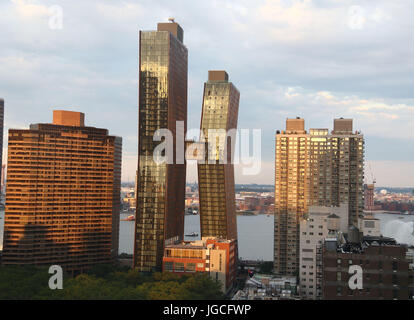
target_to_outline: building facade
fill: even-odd
[[[49,265],[58,264],[66,271],[75,273],[84,271],[97,264],[113,262],[118,255],[120,195],[122,151],[122,138],[107,135],[109,130],[84,126],[84,117],[83,113],[64,111],[54,111],[52,124],[34,124],[27,130],[9,130],[7,186],[3,254],[2,265]]]
[[[374,184],[364,184],[364,209],[367,211],[371,211],[375,210],[374,203]]]
[[[365,216],[359,219],[359,228],[360,229],[364,236],[377,236],[377,237],[381,236],[380,225],[380,220],[370,215],[365,215]]]
[[[353,123],[352,119],[341,119],[334,119],[334,128],[329,138],[331,146],[330,153],[332,161],[332,169],[330,169],[332,173],[331,183],[332,193],[332,198],[331,205],[336,206],[340,203],[348,203],[349,215],[348,213],[349,222],[349,226],[353,225],[358,228],[358,219],[363,216],[364,202],[364,193],[363,189],[364,173],[364,137],[359,131],[353,132]]]
[[[309,134],[305,129],[305,123],[303,119],[287,119],[286,130],[276,134],[275,177],[275,214],[274,237],[274,268],[276,273],[287,275],[299,275],[299,224],[302,219],[306,219],[309,206],[315,206],[338,207],[346,203],[348,207],[348,224],[358,226],[358,218],[363,214],[363,184],[364,142],[363,135],[358,132],[352,133],[352,119],[334,119],[334,129],[330,134],[328,129],[310,129]]]
[[[139,38],[139,133],[136,213],[136,217],[133,266],[138,270],[150,272],[156,270],[161,271],[165,243],[183,239],[184,228],[185,192],[186,170],[183,147],[181,152],[176,152],[177,148],[182,141],[183,146],[187,125],[187,98],[188,56],[187,48],[183,45],[183,30],[177,23],[159,23],[156,31],[140,31]],[[172,163],[159,163],[154,161],[153,154],[160,142],[153,139],[155,132],[159,129],[167,129],[171,132],[174,147]],[[177,121],[181,122],[182,130],[177,129]]]
[[[309,158],[309,136],[305,130],[304,119],[287,119],[286,124],[286,131],[276,134],[275,189],[274,239],[274,268],[276,273],[283,275],[290,275],[297,276],[299,263],[299,225],[300,221],[306,218],[309,202],[310,173]]]
[[[323,250],[323,298],[329,300],[376,300],[380,299],[389,300],[405,300],[412,299],[412,274],[406,254],[407,248],[396,243],[394,239],[382,237],[364,237],[359,240],[352,240],[349,234],[346,243],[340,243],[334,238],[326,240]],[[350,266],[357,266],[361,267],[362,273],[362,289],[352,289],[349,285],[350,278],[353,274],[350,270]]]
[[[226,239],[237,239],[237,227],[235,202],[235,187],[233,158],[235,146],[235,131],[237,127],[240,93],[232,83],[228,81],[228,74],[224,71],[209,71],[209,78],[204,87],[201,127],[202,139],[207,145],[204,160],[198,162],[199,199],[200,203],[200,228],[202,237],[216,237]]]
[[[166,246],[163,261],[163,271],[179,274],[201,272],[209,274],[212,279],[221,283],[221,288],[223,292],[228,292],[235,283],[237,270],[237,244],[235,240],[225,240],[212,237],[206,237],[201,240],[168,245]]]
[[[327,207],[313,206],[309,207],[309,213],[307,219],[303,219],[300,223],[300,273],[299,277],[300,287],[300,294],[303,299],[319,299],[322,297],[321,282],[322,276],[320,258],[320,253],[325,239],[331,231],[340,232],[342,230],[347,233],[348,213],[348,208],[346,204],[339,207]]]

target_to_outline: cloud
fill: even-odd
[[[155,29],[157,23],[174,16],[184,29],[184,41],[189,51],[189,83],[188,102],[189,128],[198,128],[200,123],[203,83],[207,78],[207,70],[224,68],[241,93],[239,117],[239,128],[263,128],[263,162],[272,163],[274,156],[274,131],[283,128],[286,117],[304,117],[308,127],[332,127],[333,118],[342,116],[354,118],[355,128],[366,134],[369,156],[378,161],[387,156],[387,161],[406,161],[413,153],[405,152],[407,140],[413,140],[414,72],[414,43],[409,41],[414,24],[410,13],[414,10],[414,4],[404,0],[360,2],[356,11],[354,0],[313,0],[271,0],[251,1],[247,0],[171,1],[94,0],[79,2],[59,0],[10,0],[0,2],[1,13],[0,28],[5,36],[0,37],[0,94],[6,101],[6,125],[22,123],[26,128],[31,123],[50,121],[54,106],[73,108],[85,112],[87,124],[110,129],[110,133],[125,137],[123,179],[134,176],[137,149],[138,87],[138,31]],[[50,8],[55,4],[63,9],[63,30],[49,29]],[[392,155],[384,155],[383,148],[394,148]],[[252,178],[237,176],[240,181],[248,181]],[[270,178],[262,176],[263,181]]]
[[[412,129],[414,126],[414,99],[406,99],[403,104],[401,100],[361,97],[357,95],[345,95],[328,91],[313,91],[307,88],[278,86],[277,84],[271,83],[265,87],[258,89],[251,88],[250,96],[247,97],[248,100],[260,100],[264,102],[265,107],[257,106],[258,111],[257,116],[253,116],[255,121],[242,121],[242,125],[258,123],[258,119],[264,114],[278,122],[279,126],[275,126],[275,122],[267,122],[259,127],[266,129],[283,129],[285,117],[291,117],[300,116],[317,126],[323,123],[331,123],[333,118],[344,117],[354,118],[357,128],[370,135],[414,139],[414,133]],[[393,130],[383,130],[384,127],[393,128]],[[240,111],[244,114],[244,109]],[[247,127],[253,127],[251,124]]]
[[[18,16],[23,19],[42,19],[48,17],[49,17],[49,11],[47,6],[39,4],[39,2],[35,0],[13,0],[10,2],[12,2],[16,11]]]

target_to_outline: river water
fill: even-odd
[[[262,260],[270,261],[273,260],[273,228],[274,222],[273,215],[269,216],[265,215],[260,215],[256,216],[237,216],[238,237],[239,249],[239,257],[243,259]],[[130,221],[120,221],[120,240],[119,253],[125,252],[126,253],[132,254],[133,250],[134,222]],[[200,224],[199,215],[185,215],[185,235],[194,232],[200,235]],[[196,237],[185,237],[185,239],[190,241],[200,239],[200,236]],[[121,219],[127,218],[128,214],[121,214]]]
[[[274,221],[273,216],[261,215],[255,216],[237,216],[239,251],[239,257],[243,259],[262,260],[269,261],[273,260],[273,229]],[[375,217],[381,219],[381,231],[384,236],[395,238],[399,242],[414,245],[414,237],[413,233],[414,215],[409,216],[389,214],[375,214]],[[125,253],[132,254],[133,250],[134,226],[134,221],[120,221],[120,234],[119,253]],[[194,232],[200,234],[199,215],[185,215],[185,235]],[[4,211],[0,211],[0,248],[2,248],[3,238]],[[201,237],[185,237],[185,240],[195,240]],[[121,214],[121,219],[127,218],[128,214]]]

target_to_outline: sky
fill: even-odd
[[[245,129],[262,129],[260,174],[246,176],[241,165],[236,166],[236,183],[253,183],[274,184],[274,170],[275,130],[284,130],[286,118],[303,117],[307,128],[333,128],[333,118],[354,118],[354,130],[361,130],[366,139],[366,178],[369,183],[375,176],[378,186],[414,187],[414,43],[412,39],[414,2],[409,0],[290,0],[235,1],[231,0],[120,1],[106,0],[1,0],[0,5],[0,97],[5,99],[5,134],[9,128],[28,128],[31,123],[52,122],[52,110],[61,109],[85,112],[86,125],[110,129],[110,134],[123,137],[123,181],[134,181],[137,164],[138,74],[138,30],[155,30],[158,22],[167,22],[170,16],[184,28],[184,42],[189,52],[188,95],[188,128],[200,128],[203,83],[207,80],[207,70],[227,70],[230,80],[241,92],[238,127]],[[187,181],[192,182],[196,180],[196,166],[192,162],[188,167]]]

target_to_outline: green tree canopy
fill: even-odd
[[[64,276],[63,290],[50,290],[48,284],[50,276],[47,268],[38,268],[31,266],[0,266],[0,299],[32,299],[36,300],[45,299],[86,300],[92,299],[107,300],[121,300],[125,299],[132,300],[194,300],[223,299],[224,297],[220,290],[220,284],[215,282],[207,274],[187,274],[179,275],[168,273],[143,274],[134,270],[128,270],[124,267],[119,267],[112,265],[100,265],[93,268],[87,273],[74,277]]]

